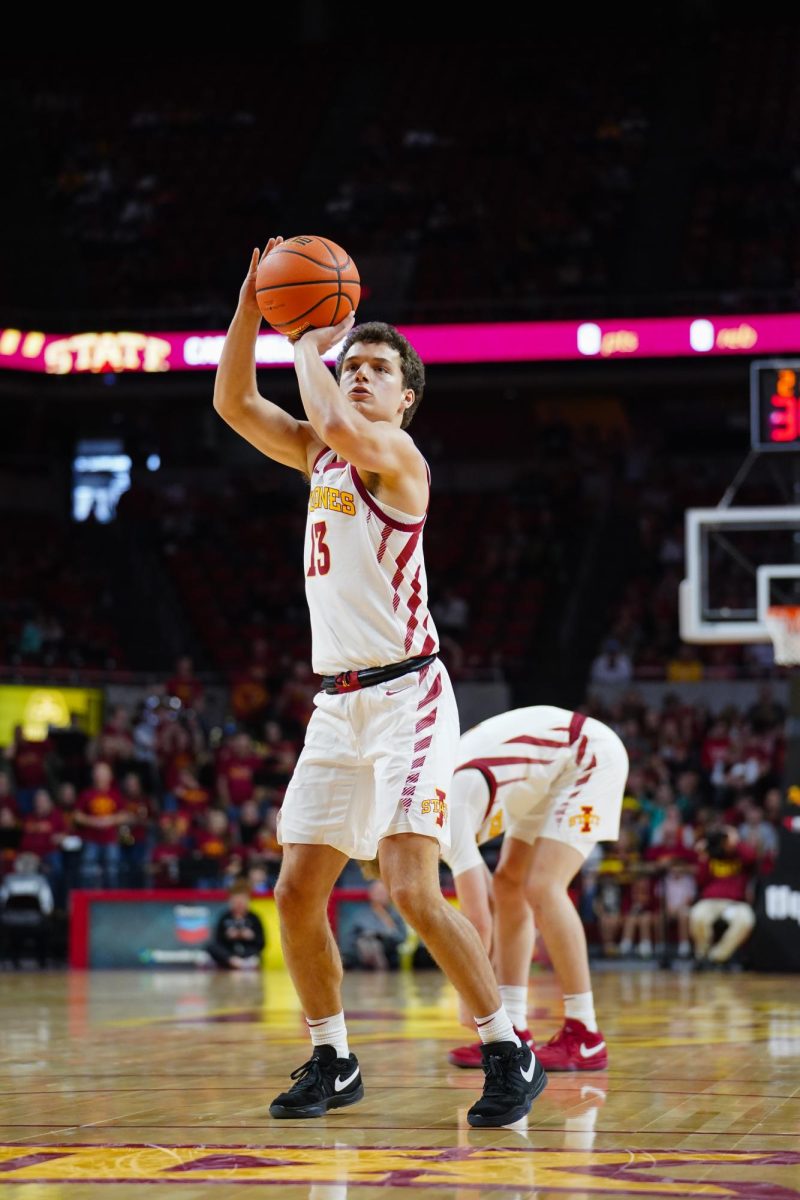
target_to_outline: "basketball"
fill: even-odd
[[[262,315],[273,328],[293,341],[298,339],[306,330],[336,325],[357,308],[360,297],[360,277],[354,262],[343,248],[331,241],[317,236],[295,236],[280,244],[259,263],[256,279],[257,302]]]

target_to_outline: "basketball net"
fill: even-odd
[[[771,606],[767,609],[765,621],[774,646],[775,663],[782,666],[791,666],[800,664],[800,606]]]

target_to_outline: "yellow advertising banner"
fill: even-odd
[[[100,732],[102,722],[103,694],[101,689],[48,686],[32,686],[4,685],[0,688],[0,746],[9,746],[13,741],[15,727],[21,724],[25,739],[33,741],[44,741],[50,726],[69,727],[71,714],[77,714],[81,728],[92,737]]]

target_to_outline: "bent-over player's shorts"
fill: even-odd
[[[559,775],[547,806],[528,817],[515,813],[508,823],[506,834],[532,845],[540,836],[570,845],[586,859],[598,841],[614,841],[618,838],[624,790],[628,776],[629,764],[627,752],[620,738],[609,728],[593,718],[587,718],[568,766]]]
[[[458,751],[460,732],[456,702],[448,672],[438,659],[421,670],[352,693],[338,694],[318,693],[302,751],[281,808],[278,825],[278,838],[281,843],[329,844],[352,858],[368,860],[375,857],[380,838],[408,831],[433,837],[443,846],[449,846],[449,789]]]

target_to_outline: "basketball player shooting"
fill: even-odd
[[[482,1044],[483,1094],[467,1113],[471,1126],[500,1126],[521,1119],[547,1083],[546,1074],[516,1034],[502,1004],[489,960],[474,927],[444,900],[438,882],[438,854],[449,844],[448,792],[458,749],[459,727],[455,699],[447,671],[438,658],[438,638],[428,607],[422,536],[428,507],[429,479],[426,463],[406,430],[423,397],[424,366],[413,348],[393,327],[379,322],[354,328],[353,314],[333,328],[308,329],[295,344],[295,369],[307,421],[299,421],[258,394],[254,350],[261,319],[254,286],[260,256],[255,249],[223,350],[215,382],[214,408],[238,432],[267,456],[298,471],[311,482],[303,559],[311,622],[313,668],[324,679],[281,813],[279,837],[285,851],[276,893],[284,956],[308,1023],[313,1047],[311,1058],[293,1073],[294,1086],[274,1099],[269,1112],[276,1118],[309,1118],[359,1101],[364,1093],[358,1061],[349,1049],[341,996],[342,964],[326,913],[329,896],[348,858],[377,858],[393,903],[420,936],[475,1018]],[[320,356],[344,339],[334,378]],[[283,239],[272,238],[264,253],[269,254]]]

